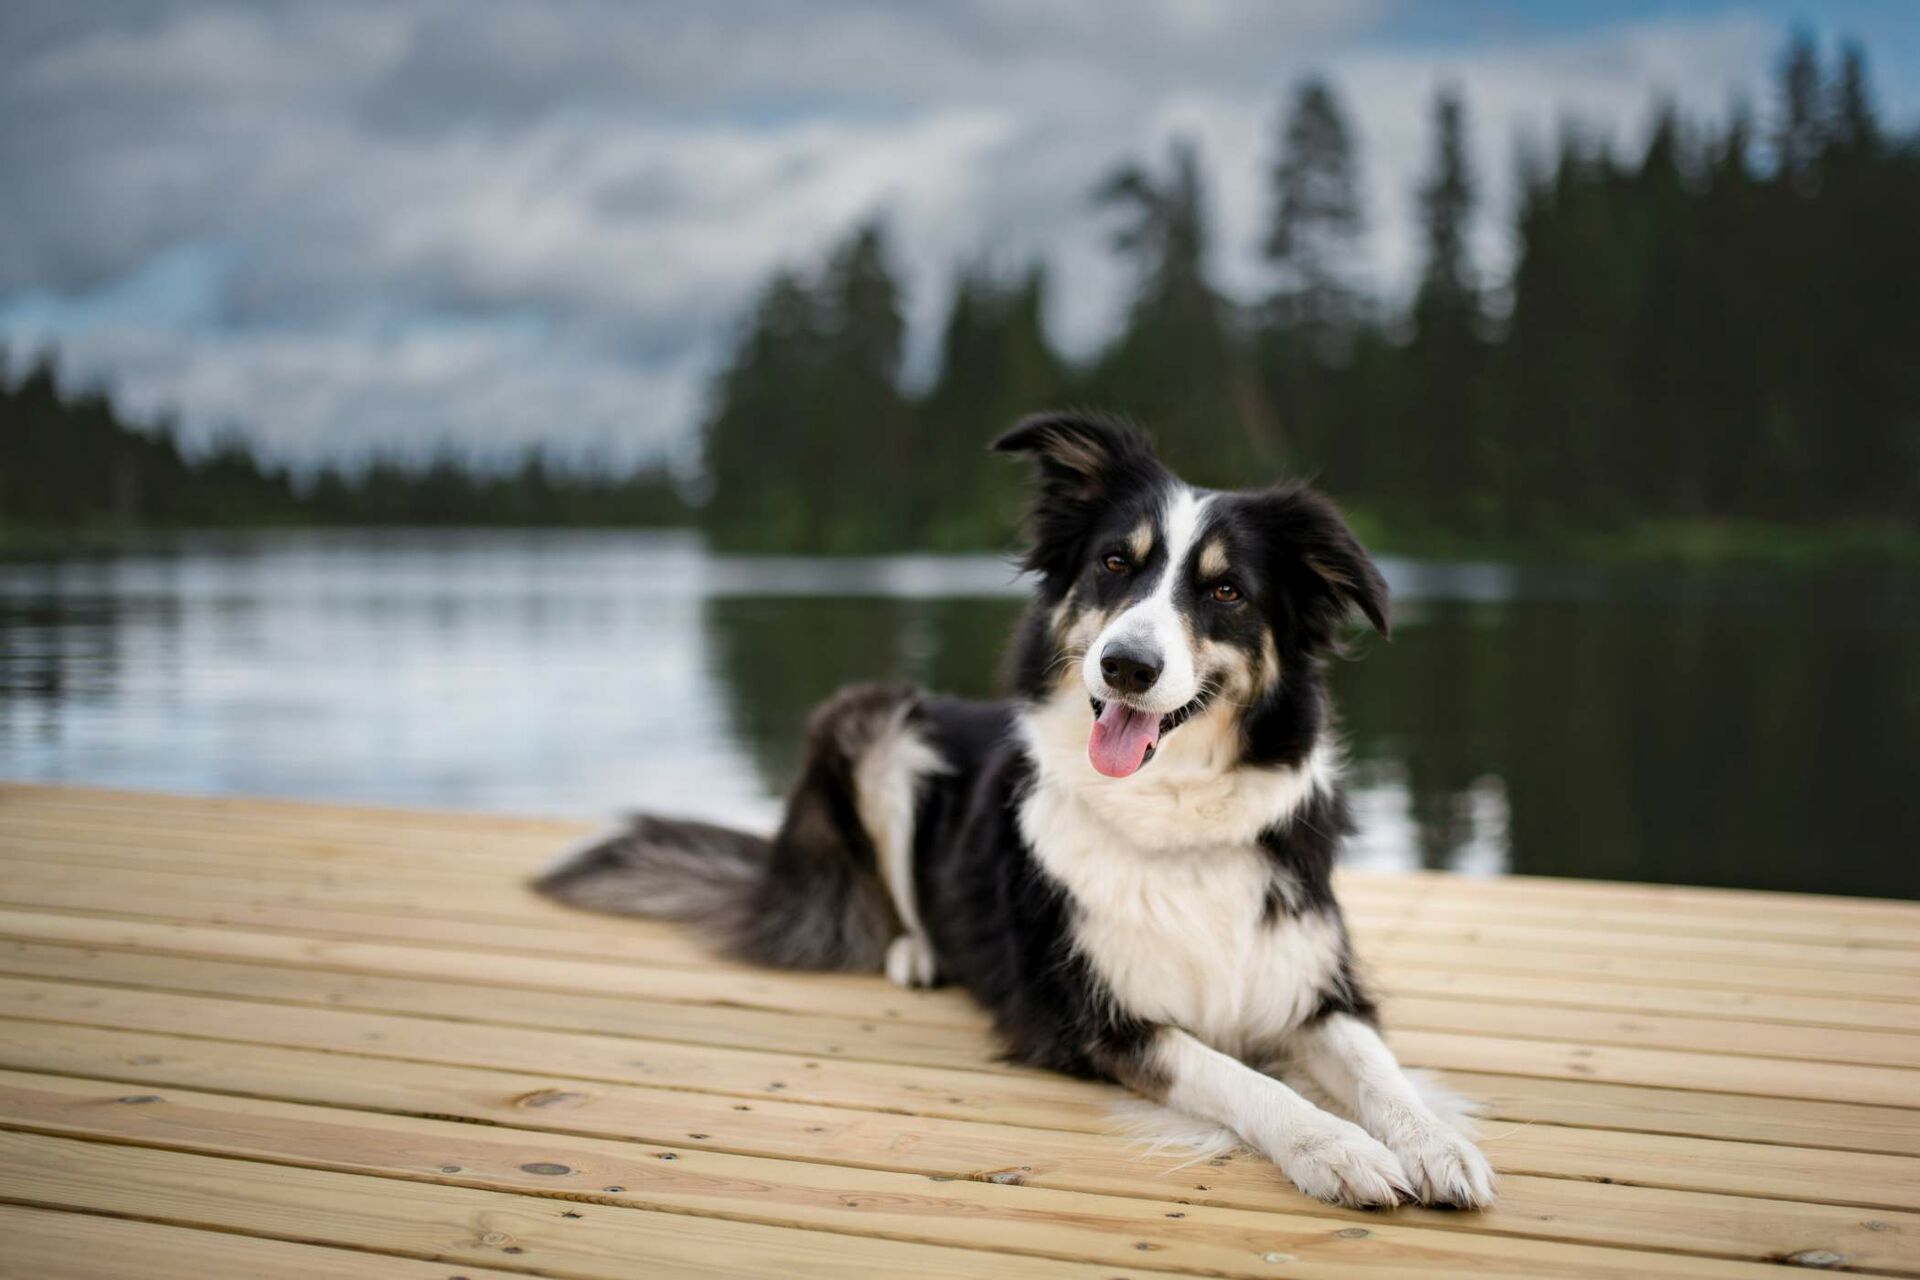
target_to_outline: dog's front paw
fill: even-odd
[[[1474,1209],[1486,1208],[1496,1200],[1495,1176],[1488,1161],[1468,1139],[1436,1119],[1425,1118],[1394,1126],[1386,1141],[1404,1169],[1420,1202],[1432,1206]]]
[[[1314,1122],[1292,1126],[1276,1141],[1262,1145],[1281,1170],[1306,1194],[1331,1203],[1360,1208],[1385,1207],[1414,1199],[1414,1192],[1399,1159],[1389,1148],[1355,1125],[1331,1116]]]
[[[888,979],[896,985],[904,988],[931,987],[936,984],[937,972],[932,951],[924,942],[910,934],[902,934],[894,939],[889,946],[885,960],[885,972]]]

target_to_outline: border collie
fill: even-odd
[[[1330,878],[1340,841],[1351,829],[1320,665],[1352,609],[1386,634],[1386,584],[1331,503],[1302,486],[1215,493],[1177,480],[1137,429],[1106,417],[1055,412],[1023,419],[993,447],[1033,458],[1039,472],[1025,564],[1038,583],[1010,653],[1013,702],[979,705],[876,684],[843,690],[810,718],[803,771],[772,841],[701,823],[645,816],[565,857],[536,882],[546,895],[586,909],[696,922],[736,958],[796,969],[881,970],[900,985],[960,984],[990,1012],[1010,1060],[1124,1084],[1185,1116],[1189,1130],[1262,1151],[1306,1194],[1351,1206],[1490,1204],[1494,1178],[1454,1100],[1404,1072],[1378,1034],[1376,1008],[1360,982]]]

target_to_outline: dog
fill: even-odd
[[[1244,493],[1202,490],[1178,480],[1132,424],[1091,413],[1047,413],[1023,419],[991,446],[1037,465],[1025,561],[1036,588],[1009,652],[1010,701],[976,704],[883,684],[845,689],[810,717],[801,774],[772,840],[702,823],[645,815],[565,856],[535,882],[551,898],[586,909],[694,922],[733,957],[789,969],[882,971],[901,986],[962,985],[990,1014],[1009,1060],[1125,1085],[1179,1115],[1167,1132],[1261,1151],[1305,1194],[1356,1208],[1411,1202],[1476,1209],[1494,1201],[1494,1177],[1453,1100],[1402,1069],[1379,1035],[1377,1009],[1360,979],[1330,875],[1350,823],[1322,667],[1354,610],[1385,636],[1388,592],[1378,569],[1328,499],[1297,483]]]

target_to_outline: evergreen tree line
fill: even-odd
[[[878,221],[858,227],[814,272],[781,271],[759,295],[715,384],[703,440],[713,496],[701,517],[720,545],[826,551],[997,545],[1011,529],[1018,477],[982,448],[991,433],[1028,409],[1072,403],[1114,408],[1152,427],[1176,467],[1199,482],[1244,487],[1287,473],[1311,475],[1359,510],[1376,533],[1412,546],[1476,539],[1515,542],[1689,524],[1865,525],[1912,534],[1920,494],[1920,136],[1894,134],[1876,117],[1859,48],[1826,59],[1804,34],[1784,50],[1765,128],[1743,107],[1710,128],[1660,108],[1645,145],[1628,156],[1570,126],[1547,151],[1520,158],[1512,275],[1495,285],[1475,263],[1470,234],[1480,198],[1461,93],[1443,89],[1432,104],[1432,145],[1418,191],[1421,268],[1410,306],[1386,307],[1367,287],[1360,262],[1366,222],[1355,135],[1332,84],[1316,76],[1297,86],[1281,114],[1264,249],[1272,292],[1254,305],[1229,300],[1211,281],[1204,183],[1196,149],[1176,142],[1163,167],[1123,166],[1092,194],[1118,225],[1113,247],[1133,267],[1136,287],[1118,337],[1088,362],[1065,361],[1045,337],[1046,273],[1039,265],[1010,278],[974,264],[961,269],[943,332],[939,373],[924,393],[901,390],[902,296]]]
[[[561,465],[540,451],[528,451],[514,469],[481,468],[445,450],[422,464],[381,457],[353,469],[335,465],[304,476],[268,463],[234,437],[197,456],[181,448],[171,424],[131,425],[105,394],[63,389],[51,361],[43,358],[12,379],[0,358],[0,535],[10,529],[43,532],[292,524],[385,525],[619,525],[687,523],[689,516],[663,468],[644,468],[625,473]]]

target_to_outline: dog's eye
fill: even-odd
[[[1117,574],[1128,572],[1131,563],[1124,556],[1117,554],[1109,554],[1102,559],[1103,566],[1108,572]]]
[[[1211,593],[1212,600],[1222,603],[1234,603],[1241,599],[1241,593],[1237,587],[1229,583],[1220,583],[1215,586]]]

